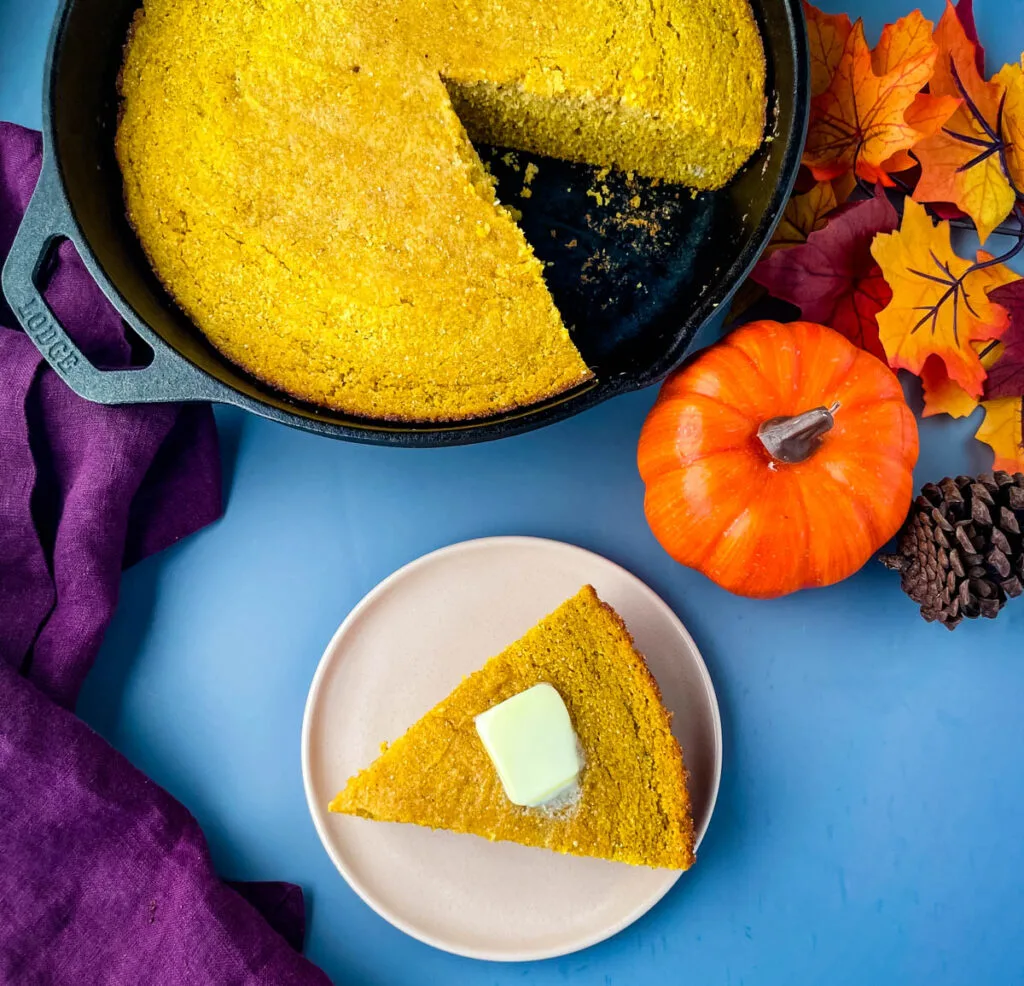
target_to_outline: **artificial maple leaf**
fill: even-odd
[[[927,358],[920,374],[924,400],[923,418],[943,413],[955,418],[961,418],[970,415],[978,406],[979,400],[969,394],[957,383],[951,379],[946,371],[945,365],[939,357],[932,355]],[[972,346],[984,368],[989,369],[999,359],[1003,349],[1001,341],[973,342]]]
[[[973,6],[973,0],[958,0],[955,6],[957,17],[964,29],[965,36],[975,46],[976,66],[979,74],[985,76],[985,53],[980,41],[975,21]]]
[[[842,204],[846,202],[857,188],[857,178],[853,171],[849,171],[833,179],[829,182],[832,186],[838,203]]]
[[[851,170],[866,181],[892,185],[885,162],[917,143],[923,135],[905,117],[912,106],[921,118],[930,118],[948,108],[930,102],[936,98],[927,94],[917,99],[932,77],[938,49],[931,35],[931,24],[918,11],[887,27],[874,53],[867,46],[862,21],[858,20],[849,35],[828,88],[812,100],[810,127],[803,159],[818,180],[831,180]]]
[[[944,220],[963,220],[968,218],[964,212],[950,203],[931,203],[931,212],[938,218]]]
[[[945,0],[945,10],[935,28],[933,39],[939,51],[929,88],[932,94],[965,98],[961,88],[966,87],[973,99],[973,86],[979,82],[984,83],[984,77],[978,69],[976,56],[977,46],[968,36],[951,0]]]
[[[890,365],[919,375],[929,355],[936,355],[943,361],[948,375],[973,397],[981,395],[986,372],[970,343],[999,338],[1008,326],[1007,310],[989,300],[987,291],[1018,278],[1006,265],[976,266],[956,255],[951,248],[949,223],[934,225],[923,206],[907,198],[900,228],[897,232],[878,235],[870,249],[894,295],[888,306],[878,315],[879,335]],[[979,252],[978,263],[983,265],[992,259]]]
[[[995,457],[993,470],[1003,470],[1010,473],[1024,472],[1024,400],[1018,398],[1003,398],[983,403],[985,417],[976,434],[977,439],[989,445],[993,450]]]
[[[932,34],[932,24],[917,11],[896,25],[885,25],[879,43],[872,53],[872,66],[875,73],[881,75],[894,70],[901,64],[930,50],[935,44]],[[904,121],[919,134],[918,141],[937,132],[959,106],[959,100],[919,92],[904,114]],[[909,148],[897,152],[884,162],[883,169],[888,173],[907,171],[917,163],[910,155]]]
[[[933,94],[962,100],[961,104],[942,128],[917,144],[913,150],[922,167],[922,175],[913,196],[918,202],[950,202],[968,214],[974,222],[982,242],[1004,221],[1015,205],[1016,196],[1004,169],[1005,143],[1002,133],[1004,123],[1006,86],[997,79],[987,83],[978,72],[976,46],[970,41],[953,5],[947,0],[946,9],[935,31],[935,38],[940,53],[930,85]]]
[[[1003,351],[989,370],[984,391],[986,399],[1024,396],[1024,279],[1019,279],[1011,283],[997,288],[990,293],[990,300],[1000,305],[1008,312],[1009,326],[1002,337]]]
[[[871,253],[871,243],[878,232],[890,232],[898,227],[898,216],[882,189],[877,188],[875,197],[843,208],[834,214],[823,229],[810,233],[805,244],[792,247],[761,259],[751,276],[775,297],[797,306],[803,319],[832,327],[884,361],[885,353],[879,340],[876,316],[891,300],[892,293]]]
[[[935,96],[927,94],[919,94],[904,115],[905,122],[920,134],[919,142],[940,132],[943,127],[960,106],[960,99],[949,96]],[[884,162],[883,167],[887,174],[897,173],[909,170],[917,165],[917,161],[911,155],[910,150],[902,150],[897,152]]]
[[[805,243],[809,234],[824,227],[827,215],[837,208],[838,202],[832,184],[827,182],[818,182],[806,193],[792,196],[788,202],[782,218],[765,253]]]
[[[923,55],[928,55],[934,50],[933,27],[932,22],[923,17],[919,9],[893,24],[888,24],[884,26],[878,43],[871,53],[872,67],[876,75],[883,76],[904,64]]]
[[[995,77],[993,81],[1005,88],[1006,96],[1002,109],[1001,134],[1004,146],[1003,155],[1003,164],[1018,192],[1024,191],[1024,54],[1020,64],[1007,64]]]
[[[852,24],[848,15],[828,15],[805,1],[803,5],[807,26],[811,68],[811,97],[819,95],[828,88],[852,29]]]

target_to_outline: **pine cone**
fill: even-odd
[[[952,631],[964,618],[995,617],[1009,598],[1024,594],[1024,545],[1021,538],[1024,527],[1024,474],[999,472],[972,477],[963,476],[925,485],[912,507],[899,537],[897,553],[879,558],[886,567],[901,572],[902,589],[921,606],[921,615],[928,621],[939,621]]]

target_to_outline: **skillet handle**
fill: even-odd
[[[224,389],[172,350],[154,334],[142,328],[140,332],[153,350],[153,360],[147,367],[133,369],[101,370],[91,364],[57,319],[37,284],[40,269],[55,240],[65,237],[72,238],[76,225],[71,215],[49,154],[45,154],[40,178],[18,230],[2,272],[3,293],[20,324],[52,368],[75,393],[89,401],[105,404],[152,403],[202,400],[225,400]]]

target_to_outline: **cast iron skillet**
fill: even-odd
[[[521,197],[527,154],[506,165],[501,151],[480,149],[498,177],[500,197],[522,209],[522,228],[541,259],[547,262],[550,290],[596,380],[557,398],[489,419],[446,425],[396,425],[352,417],[294,400],[253,379],[214,350],[158,283],[125,217],[120,173],[112,151],[117,115],[116,79],[129,22],[140,0],[62,0],[51,37],[44,80],[43,129],[45,150],[41,176],[3,271],[3,292],[22,325],[55,370],[83,398],[108,404],[206,399],[233,404],[280,422],[336,438],[393,445],[434,446],[476,442],[512,435],[566,418],[613,396],[657,382],[682,361],[697,331],[731,296],[754,263],[781,214],[798,169],[808,113],[808,62],[806,33],[799,0],[752,0],[768,57],[768,139],[741,174],[725,189],[692,197],[685,188],[639,186],[640,206],[630,206],[639,187],[620,175],[600,176],[596,169],[540,158],[530,197]],[[142,369],[104,370],[91,365],[52,314],[36,283],[49,252],[63,237],[72,240],[89,271],[134,332],[152,349],[152,362]]]

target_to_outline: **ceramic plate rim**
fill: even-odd
[[[349,612],[332,635],[317,664],[304,708],[301,730],[301,763],[305,798],[316,832],[333,865],[360,899],[389,924],[413,938],[439,950],[473,959],[501,962],[535,961],[569,955],[611,938],[638,920],[656,905],[676,883],[683,871],[665,871],[667,877],[663,885],[619,920],[594,933],[568,941],[565,945],[533,950],[477,949],[446,941],[416,926],[377,899],[351,872],[334,850],[332,840],[325,831],[312,787],[310,756],[312,717],[332,655],[349,629],[369,607],[397,581],[445,555],[487,547],[538,545],[587,555],[613,567],[635,584],[669,619],[691,650],[710,705],[714,736],[714,768],[707,814],[695,834],[695,851],[699,848],[713,817],[720,789],[723,760],[723,734],[719,704],[711,675],[696,643],[676,613],[658,593],[635,574],[616,562],[592,550],[562,540],[526,535],[497,535],[464,540],[435,549],[404,564],[372,587]]]

